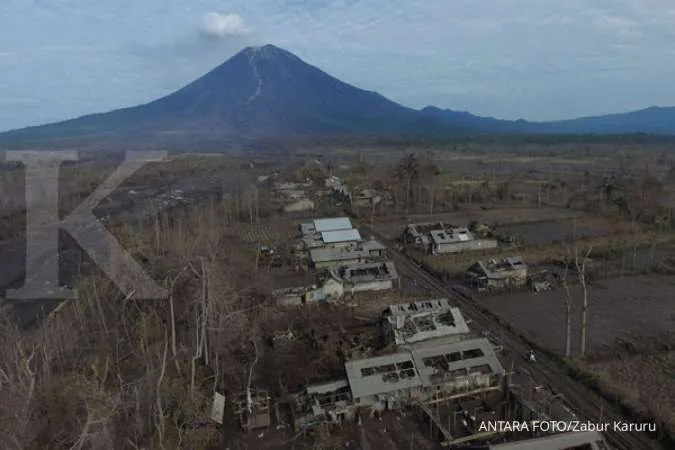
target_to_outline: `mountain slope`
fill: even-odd
[[[106,142],[116,145],[177,145],[203,146],[268,138],[350,136],[354,135],[443,137],[459,135],[512,133],[608,134],[631,133],[675,134],[675,108],[650,108],[630,113],[551,122],[508,121],[433,107],[415,110],[396,103],[374,92],[359,89],[335,78],[286,51],[270,45],[246,48],[202,77],[169,95],[144,105],[91,115],[52,124],[15,130],[0,134],[0,145],[33,144],[65,145]]]
[[[502,120],[491,117],[485,117],[474,115],[465,111],[458,111],[447,109],[442,109],[432,106],[427,106],[421,110],[422,115],[429,118],[434,118],[445,122],[463,126],[469,128],[475,132],[488,133],[502,133],[525,132],[527,127],[530,123],[522,120],[516,121],[512,121]]]
[[[430,132],[446,130],[447,125],[427,120],[416,111],[393,102],[376,93],[359,89],[341,81],[304,62],[287,51],[268,45],[263,47],[245,49],[199,79],[170,95],[144,105],[91,115],[53,124],[11,131],[0,136],[6,140],[37,140],[85,138],[106,138],[147,139],[160,137],[241,138],[306,135],[336,135],[360,133],[373,134]]]
[[[545,133],[576,134],[611,134],[644,133],[666,135],[675,135],[675,107],[650,107],[642,110],[619,114],[615,114],[541,123],[529,123],[528,128]]]

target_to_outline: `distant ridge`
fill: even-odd
[[[350,136],[407,136],[434,137],[508,133],[549,134],[617,134],[640,133],[675,135],[675,108],[653,107],[634,112],[551,122],[506,121],[430,106],[418,111],[396,103],[375,92],[363,90],[338,80],[287,51],[271,45],[247,47],[205,75],[172,94],[143,105],[90,115],[55,123],[0,133],[0,145],[75,144],[105,142],[134,146],[168,145],[216,146],[220,144],[275,138]]]

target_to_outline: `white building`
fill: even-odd
[[[459,308],[451,306],[447,299],[437,299],[406,304],[390,305],[384,314],[383,329],[386,342],[402,346],[432,339],[453,337],[459,337],[470,332],[469,328]]]
[[[342,284],[336,280],[330,277],[320,280],[313,278],[300,278],[290,277],[282,282],[277,282],[281,287],[273,291],[272,295],[277,305],[286,307],[317,303],[323,301],[340,299],[344,294],[344,290]]]
[[[375,408],[394,407],[403,403],[413,403],[417,401],[425,401],[441,396],[451,396],[496,389],[500,389],[505,371],[498,359],[490,342],[484,338],[474,338],[456,342],[446,343],[435,340],[417,344],[408,350],[392,354],[347,362],[345,366],[349,383],[354,401],[361,406],[374,406]]]
[[[527,284],[528,272],[528,265],[518,256],[507,257],[500,261],[495,260],[485,261],[478,261],[469,268],[465,274],[465,282],[469,285],[480,290],[496,290],[519,287]]]
[[[409,224],[403,234],[403,238],[407,243],[412,244],[420,250],[426,253],[434,254],[457,253],[467,251],[490,249],[496,248],[498,244],[497,240],[487,239],[477,239],[470,231],[467,227],[456,227],[440,222],[431,222],[429,223]]]
[[[459,227],[440,230],[433,230],[429,232],[431,243],[431,253],[436,254],[457,253],[465,251],[476,250],[492,249],[496,248],[498,244],[496,240],[484,239],[476,239],[474,235],[465,227]]]
[[[330,270],[331,276],[342,284],[345,292],[356,293],[354,292],[393,290],[395,282],[399,279],[394,263],[390,261],[385,262],[379,262],[343,265],[335,267]]]

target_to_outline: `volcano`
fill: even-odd
[[[382,136],[450,137],[477,134],[618,134],[634,133],[675,134],[675,108],[649,108],[636,112],[552,122],[505,121],[431,106],[418,110],[396,103],[375,92],[363,90],[342,81],[309,64],[287,51],[272,45],[247,47],[205,75],[172,94],[143,105],[90,115],[51,124],[14,130],[0,134],[0,144],[5,146],[26,145],[80,145],[87,142],[100,148],[100,142],[131,147],[166,146],[215,147],[223,144],[278,138]]]

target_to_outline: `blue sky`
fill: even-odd
[[[138,104],[165,95],[207,72],[247,45],[275,44],[347,82],[372,90],[411,107],[430,105],[510,119],[548,120],[638,109],[652,105],[675,105],[675,3],[671,0],[405,0],[222,0],[1,0],[0,5],[0,130],[48,122]]]

